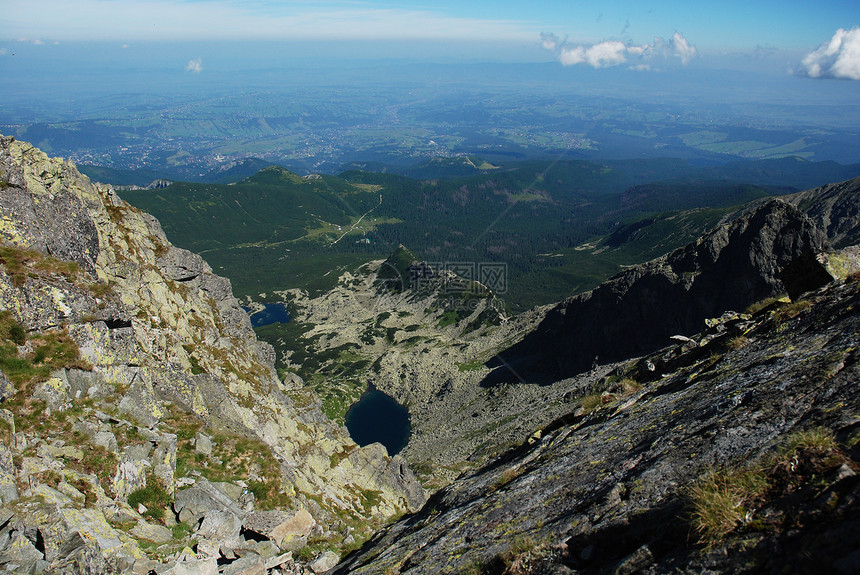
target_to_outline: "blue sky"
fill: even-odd
[[[835,49],[823,54],[805,68],[826,76],[841,56],[851,78],[856,60],[860,80],[860,32],[852,33],[860,24],[860,3],[855,0],[825,0],[818,2],[791,0],[652,1],[608,0],[583,2],[578,0],[525,2],[506,0],[377,1],[369,0],[312,1],[234,0],[3,0],[0,31],[0,56],[11,54],[19,44],[55,46],[70,42],[107,41],[120,47],[153,42],[217,42],[269,40],[332,42],[351,40],[397,42],[404,46],[422,42],[437,42],[434,48],[391,50],[391,55],[458,55],[452,46],[462,43],[486,47],[467,54],[506,61],[558,60],[568,65],[619,66],[642,69],[655,66],[654,54],[661,56],[663,65],[733,57],[774,57],[773,64],[784,68],[791,59],[798,62],[844,31]],[[541,34],[551,34],[554,42],[541,42]]]
[[[293,39],[324,38],[441,38],[511,40],[533,39],[542,31],[570,37],[575,42],[595,42],[612,39],[643,42],[678,31],[706,49],[750,49],[762,44],[788,49],[811,49],[829,38],[839,28],[849,28],[860,25],[860,2],[845,0],[813,2],[806,0],[736,0],[706,1],[654,0],[650,2],[626,0],[580,1],[440,0],[363,1],[181,0],[4,0],[2,34],[14,39],[23,38],[46,41],[93,40],[101,39],[130,41],[243,38]]]

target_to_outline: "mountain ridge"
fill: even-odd
[[[756,207],[743,210],[727,222],[690,244],[662,257],[631,268],[611,278],[593,290],[573,297],[555,306],[535,332],[514,348],[500,354],[492,364],[507,366],[520,377],[553,363],[557,370],[548,374],[558,379],[588,370],[596,361],[612,362],[649,352],[662,345],[673,334],[688,335],[705,320],[732,309],[743,309],[755,302],[777,294],[783,289],[779,274],[790,262],[804,254],[823,251],[826,236],[794,206],[779,200],[770,200]],[[534,355],[535,370],[523,366],[523,358]]]
[[[0,452],[0,562],[13,569],[60,572],[110,573],[157,568],[167,572],[222,562],[222,570],[238,559],[232,549],[250,548],[244,555],[260,566],[281,557],[274,567],[292,560],[283,553],[305,549],[313,529],[317,549],[308,549],[305,564],[323,549],[330,554],[366,536],[386,518],[419,507],[426,496],[401,458],[389,458],[381,446],[357,447],[342,426],[333,425],[320,411],[318,401],[296,377],[280,380],[274,368],[274,350],[255,336],[247,314],[232,295],[230,280],[216,275],[200,256],[170,245],[156,219],[124,203],[110,187],[94,185],[69,162],[52,159],[28,144],[5,137],[0,138],[0,238],[0,307],[4,308],[3,385],[4,442]],[[234,502],[228,510],[215,503],[207,477]],[[131,496],[151,497],[164,490],[158,501],[133,509]],[[243,532],[268,514],[270,527],[244,537]],[[181,553],[191,535],[199,553]],[[98,454],[89,464],[84,452]],[[193,492],[192,503],[179,501]],[[279,536],[269,531],[282,524]]]
[[[594,367],[576,378],[554,382],[548,388],[567,384],[573,397],[557,418],[541,423],[537,405],[533,422],[538,428],[523,441],[467,472],[433,495],[421,511],[388,527],[335,568],[335,574],[380,572],[504,574],[633,573],[689,573],[830,572],[849,573],[858,569],[858,534],[860,409],[854,384],[860,367],[854,350],[860,334],[856,304],[860,295],[860,252],[855,245],[834,252],[816,221],[829,221],[830,240],[855,227],[852,212],[860,179],[803,192],[793,199],[760,201],[738,212],[722,226],[676,253],[701,250],[709,261],[716,261],[708,237],[740,238],[741,253],[751,245],[740,231],[758,216],[785,215],[784,223],[798,228],[783,235],[789,247],[781,264],[761,266],[771,281],[810,282],[791,300],[775,297],[741,311],[727,311],[700,321],[701,331],[663,339],[664,347],[641,356],[632,349],[606,372]],[[749,495],[731,482],[724,506],[698,497],[723,482],[742,481],[753,473],[761,483],[760,491]],[[705,512],[737,514],[723,529],[709,536]],[[575,347],[558,334],[543,335],[533,348]],[[792,448],[815,435],[828,447]],[[671,259],[672,255],[636,267],[642,272]],[[500,394],[512,394],[513,383],[497,383]],[[752,234],[774,239],[765,225]],[[572,321],[562,303],[557,313],[563,321]],[[612,323],[619,315],[602,315],[603,322]],[[810,217],[822,213],[834,215],[832,219]],[[827,251],[808,259],[809,250]],[[801,213],[791,201],[809,210]]]
[[[402,453],[411,464],[447,453],[446,482],[422,508],[425,495],[402,457],[388,458],[380,445],[358,448],[322,415],[318,401],[295,374],[276,377],[273,348],[258,342],[226,279],[217,277],[200,257],[169,244],[156,219],[127,206],[109,187],[93,185],[67,164],[9,138],[1,138],[0,265],[0,347],[9,377],[0,378],[0,563],[27,571],[106,573],[127,571],[175,573],[255,572],[414,573],[726,572],[826,565],[846,574],[858,565],[854,547],[817,544],[797,516],[838,542],[857,534],[858,452],[857,354],[860,253],[852,245],[834,253],[827,241],[850,244],[857,228],[855,198],[860,179],[744,207],[694,243],[623,273],[589,294],[509,318],[493,308],[493,298],[473,295],[404,248],[389,263],[401,285],[376,282],[383,260],[340,275],[336,289],[315,298],[293,291],[294,319],[309,326],[316,346],[339,354],[338,361],[356,363],[355,339],[378,355],[364,360],[376,386],[409,406],[419,438]],[[662,276],[684,289],[722,285],[727,272],[744,290],[740,299],[702,296],[714,302],[685,325],[672,315],[683,297],[665,293],[663,280],[627,306],[635,311],[660,292],[670,307],[606,335],[602,346],[663,323],[665,334],[641,336],[652,348],[630,345],[595,366],[589,350],[576,351],[573,302],[588,302],[603,288],[618,303],[643,278]],[[759,461],[769,487],[721,537],[708,543],[691,538],[688,485],[705,485],[710,469],[736,474],[743,461]],[[487,355],[531,338],[561,367],[546,384],[488,380]],[[793,301],[775,299],[746,312],[726,310],[760,297],[779,296],[781,281],[801,286]],[[820,428],[830,447],[798,450],[796,437]],[[363,543],[373,526],[404,512],[412,512]],[[408,271],[409,280],[438,280],[425,291],[402,288]],[[241,476],[212,475],[219,461],[235,466]],[[21,375],[22,363],[50,370],[45,377]],[[105,461],[96,468],[84,467],[83,448]],[[359,548],[336,566],[339,551]],[[622,314],[601,314],[604,327]],[[532,355],[527,350],[509,354],[507,361]],[[548,321],[562,330],[533,330]]]
[[[777,572],[781,569],[812,574],[824,568],[846,574],[857,568],[858,459],[858,402],[853,383],[860,368],[854,350],[860,329],[855,309],[860,288],[855,277],[843,284],[832,284],[809,295],[800,308],[778,303],[753,314],[731,314],[711,323],[710,329],[637,362],[629,362],[596,387],[596,398],[535,432],[528,440],[436,493],[420,512],[387,528],[335,569],[334,573],[467,573],[484,574],[615,573]],[[812,490],[804,487],[812,478],[795,473],[796,496],[786,501],[777,491],[744,510],[751,519],[740,518],[718,539],[707,545],[698,541],[691,503],[694,485],[704,485],[712,472],[734,473],[781,452],[795,434],[821,428],[831,432],[842,452]],[[658,364],[668,356],[676,358],[673,366],[653,374],[645,365]]]

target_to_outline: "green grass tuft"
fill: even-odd
[[[160,522],[164,517],[166,508],[172,503],[172,498],[160,480],[151,476],[147,477],[146,486],[136,490],[129,494],[127,500],[129,505],[133,508],[137,509],[139,505],[143,505],[147,508],[143,515]]]
[[[699,536],[699,542],[710,548],[719,543],[739,526],[751,521],[754,507],[768,488],[767,478],[759,468],[734,468],[711,473],[694,485],[691,491],[693,511],[692,517],[695,530]]]

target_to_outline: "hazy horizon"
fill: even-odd
[[[393,58],[416,58],[440,61],[559,62],[566,66],[619,67],[641,72],[694,64],[708,68],[755,68],[762,71],[860,80],[860,9],[853,1],[832,1],[814,6],[795,0],[776,3],[734,0],[718,3],[657,0],[647,4],[626,0],[595,5],[555,1],[524,4],[510,1],[441,2],[427,3],[420,0],[382,1],[337,0],[325,2],[250,0],[32,0],[4,5],[4,26],[0,34],[0,56],[31,61],[62,60],[78,46],[97,43],[100,50],[89,55],[105,63],[134,65],[139,57],[158,59],[163,45],[186,47],[172,55],[191,73],[202,73],[228,55],[251,62],[266,58],[275,61],[297,57],[332,58],[338,60]],[[285,55],[252,48],[275,43],[293,48]]]
[[[484,129],[479,143],[503,133],[515,151],[557,153],[560,139],[589,141],[592,156],[672,152],[656,134],[664,128],[706,150],[717,147],[729,159],[757,154],[762,140],[770,143],[770,153],[860,163],[860,89],[860,8],[847,0],[815,7],[803,2],[680,2],[661,0],[645,5],[631,0],[588,6],[567,2],[542,2],[528,6],[512,2],[337,1],[324,3],[253,0],[35,0],[4,5],[4,28],[0,35],[0,130],[33,139],[48,150],[111,166],[119,155],[146,152],[166,138],[177,148],[211,164],[218,158],[262,155],[269,158],[306,159],[312,164],[366,157],[367,138],[345,142],[344,136],[361,132],[380,150],[380,132],[390,128],[387,157],[426,157],[484,149],[466,145],[462,130]],[[707,131],[721,127],[753,128],[764,133],[738,135],[738,146],[717,145]],[[519,126],[528,127],[528,142],[511,134]],[[101,124],[109,126],[112,135],[99,144]],[[608,132],[628,138],[619,148]]]

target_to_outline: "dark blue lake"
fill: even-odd
[[[285,303],[266,303],[264,309],[250,315],[251,323],[254,328],[260,327],[276,323],[286,323],[290,321],[290,317]],[[251,311],[248,307],[245,311]]]
[[[347,411],[345,424],[352,438],[358,445],[363,446],[376,442],[382,443],[386,448],[390,456],[397,454],[405,447],[408,442],[411,430],[408,411],[391,397],[371,386],[352,407]]]

